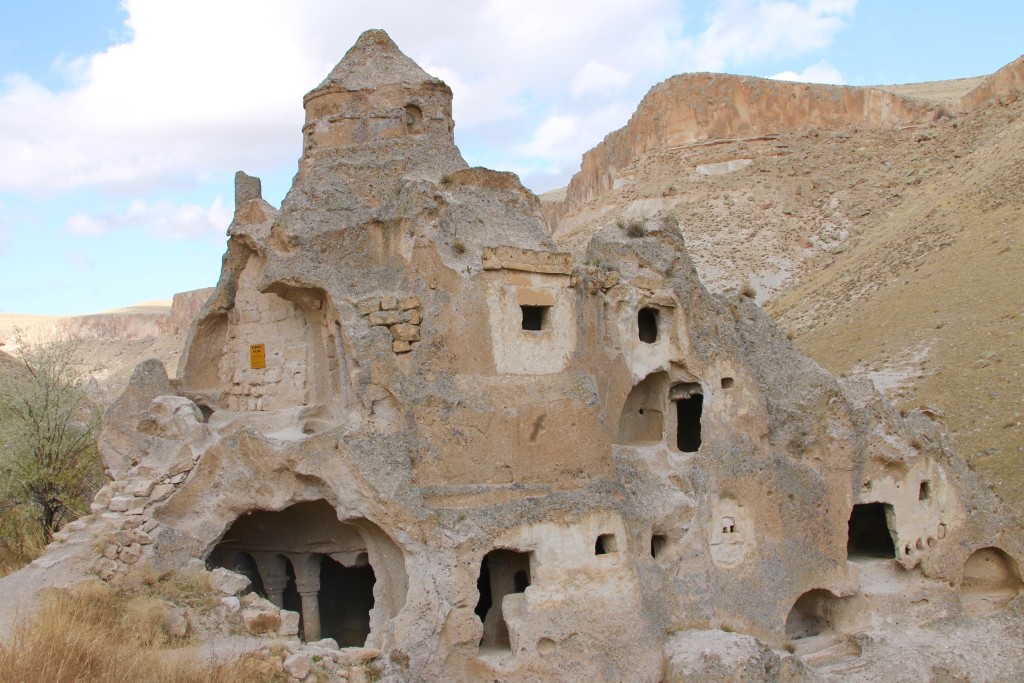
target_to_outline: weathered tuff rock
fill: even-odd
[[[249,577],[257,593],[240,601],[251,630],[291,631],[280,610],[301,612],[304,649],[281,665],[295,678],[307,677],[315,664],[348,667],[345,674],[392,681],[622,681],[847,678],[847,660],[869,650],[898,654],[904,627],[939,623],[968,637],[983,630],[997,648],[1018,638],[1021,545],[1009,520],[950,450],[945,433],[921,413],[901,417],[868,386],[841,383],[798,352],[750,299],[706,292],[675,230],[594,236],[579,259],[557,251],[547,235],[537,199],[510,174],[467,168],[452,140],[451,91],[404,56],[383,32],[370,30],[307,99],[300,174],[279,211],[261,199],[257,179],[238,174],[235,215],[220,282],[193,329],[173,385],[152,365],[142,368],[106,418],[104,457],[118,476],[93,503],[101,524],[117,527],[95,569],[112,582],[133,569],[121,558],[125,548],[137,548],[135,562],[162,571],[202,560]],[[901,662],[900,676],[962,666],[955,641],[942,652]],[[154,387],[171,387],[173,396],[153,396]],[[342,650],[312,645],[332,638]]]
[[[154,339],[186,330],[194,317],[213,290],[207,288],[174,294],[170,308],[162,310],[158,307],[148,308],[121,309],[88,315],[61,317],[49,322],[30,326],[21,331],[25,342],[36,343],[70,337],[103,340],[141,340]]]
[[[927,124],[955,112],[972,111],[990,101],[1015,101],[1024,90],[1024,56],[996,72],[957,102],[947,107],[898,95],[879,88],[809,84],[716,73],[695,73],[676,75],[652,87],[625,127],[608,134],[602,142],[583,155],[580,171],[571,178],[564,201],[544,206],[549,229],[554,230],[563,217],[575,212],[595,198],[615,187],[621,172],[635,160],[650,152],[739,139],[757,140],[783,133],[812,129],[827,130],[889,128]]]

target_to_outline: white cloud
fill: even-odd
[[[78,213],[66,220],[65,229],[69,234],[81,236],[99,236],[115,230],[139,227],[155,238],[169,241],[194,238],[220,239],[224,236],[232,217],[230,212],[224,205],[223,199],[218,196],[207,208],[193,204],[175,205],[169,202],[148,203],[140,199],[133,201],[126,210],[96,214]]]
[[[838,85],[843,85],[845,81],[840,71],[826,60],[822,60],[805,68],[799,72],[789,70],[778,73],[769,78],[777,80]]]
[[[633,105],[626,103],[614,103],[599,109],[581,114],[551,114],[536,129],[530,141],[516,149],[519,154],[556,163],[570,163],[577,166],[583,153],[599,142],[608,133],[624,125],[633,109]]]
[[[601,139],[589,126],[604,121],[625,122],[618,112],[627,103],[632,110],[648,86],[674,73],[697,68],[723,69],[766,56],[798,56],[829,45],[857,0],[720,0],[703,26],[684,26],[680,3],[673,0],[565,0],[556,3],[537,0],[451,0],[443,5],[406,0],[384,3],[340,3],[335,0],[176,0],[124,0],[129,38],[97,55],[56,57],[51,70],[65,77],[64,89],[49,89],[23,74],[0,74],[0,191],[57,192],[76,187],[114,188],[138,195],[153,187],[196,182],[207,174],[280,168],[294,163],[301,149],[302,95],[319,83],[364,28],[384,27],[407,54],[450,83],[454,93],[458,135],[480,145],[488,159],[536,150],[547,161],[560,152],[559,165],[576,165],[581,141]],[[83,215],[67,226],[85,235],[103,229],[109,222]],[[571,117],[574,131],[558,119]],[[611,107],[617,116],[600,116]],[[463,150],[472,162],[475,150]]]
[[[700,69],[718,71],[751,60],[768,56],[779,57],[794,56],[828,47],[855,7],[858,0],[811,0],[805,4],[781,0],[723,0],[694,45],[694,59]]]
[[[577,74],[570,84],[570,91],[574,97],[578,98],[590,94],[599,94],[606,95],[615,93],[622,90],[631,80],[631,74],[611,66],[590,59]]]

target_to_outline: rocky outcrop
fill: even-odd
[[[23,339],[32,344],[56,339],[72,337],[85,339],[129,341],[148,340],[180,333],[187,330],[202,306],[214,290],[211,287],[174,294],[171,306],[151,306],[131,308],[89,315],[60,317],[49,322],[28,327],[23,332]]]
[[[925,124],[956,111],[967,112],[991,102],[1014,102],[1024,88],[1024,56],[995,72],[951,108],[870,87],[836,86],[788,82],[723,74],[698,73],[677,75],[651,88],[625,127],[611,133],[598,145],[583,155],[580,171],[571,179],[564,201],[545,205],[545,218],[550,230],[554,230],[562,216],[569,215],[613,187],[622,169],[649,152],[722,141],[751,139],[810,130],[839,130],[851,128],[895,128]]]
[[[959,111],[970,111],[993,102],[1005,104],[1016,101],[1024,90],[1024,57],[1023,55],[986,78],[984,82],[962,98],[959,104]]]
[[[730,139],[747,139],[815,128],[833,130],[851,127],[887,127],[913,125],[934,117],[939,113],[935,106],[872,88],[807,84],[725,74],[695,73],[675,76],[653,87],[643,99],[625,127],[611,133],[596,147],[584,154],[580,170],[570,182],[564,202],[549,209],[548,223],[553,228],[559,217],[575,210],[611,188],[620,170],[650,151]]]

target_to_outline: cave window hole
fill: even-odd
[[[479,647],[507,649],[511,647],[508,629],[503,613],[503,601],[510,595],[522,594],[532,584],[531,561],[532,553],[498,549],[487,553],[482,560],[477,582],[479,598],[474,612],[483,624],[483,633]]]
[[[693,383],[678,385],[673,388],[671,397],[675,403],[676,413],[676,446],[681,452],[688,453],[697,452],[701,445],[701,421],[703,401],[703,394],[699,384]]]
[[[421,126],[423,115],[421,108],[414,104],[409,103],[404,108],[404,121],[409,132],[418,132]]]
[[[736,532],[735,526],[735,519],[732,517],[722,517],[722,534],[732,534]]]
[[[734,387],[735,383],[734,378],[730,377],[723,377],[721,380],[721,387],[724,389],[730,389]]]
[[[652,558],[658,558],[665,552],[668,546],[668,536],[661,534],[654,534],[651,538],[651,543],[650,550]]]
[[[646,307],[639,310],[637,315],[639,339],[643,342],[648,344],[652,344],[656,342],[658,337],[658,313],[657,309]]]
[[[889,525],[895,514],[891,505],[876,502],[872,503],[854,505],[848,524],[848,558],[852,560],[895,558],[896,551]]]
[[[549,321],[549,316],[548,312],[551,306],[525,305],[521,305],[522,317],[522,329],[526,331],[540,331],[548,329]]]
[[[610,554],[618,552],[617,540],[614,534],[602,534],[597,537],[595,545],[595,555],[601,555]]]
[[[931,499],[931,482],[926,480],[920,482],[919,493],[919,501],[925,501]]]

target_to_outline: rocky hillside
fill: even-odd
[[[76,316],[40,316],[0,313],[0,346],[10,350],[15,343],[15,330],[20,330],[22,339],[29,343],[43,342],[66,337],[82,338],[80,361],[87,366],[100,368],[97,376],[109,398],[116,396],[124,386],[133,368],[145,359],[153,357],[160,359],[173,375],[192,320],[213,290],[209,288],[175,294],[171,302],[149,302],[90,315]]]
[[[747,288],[786,327],[805,351],[834,372],[866,374],[903,409],[927,405],[956,433],[960,450],[1004,498],[1024,513],[1024,427],[1024,351],[1020,339],[1024,278],[1024,99],[1024,61],[1022,57],[988,78],[881,88],[840,88],[701,74],[675,77],[653,88],[627,125],[584,156],[582,168],[563,195],[548,193],[545,209],[555,240],[573,250],[599,229],[639,232],[657,226],[678,226],[705,282],[711,289]]]

